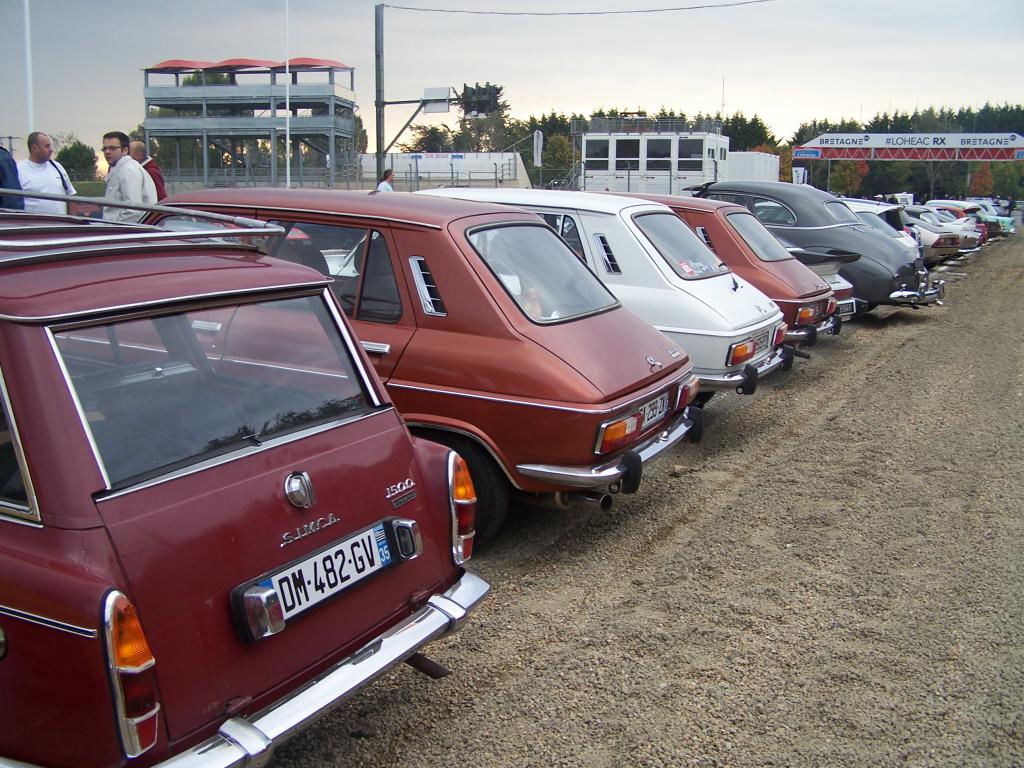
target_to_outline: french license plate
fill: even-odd
[[[760,351],[764,349],[768,346],[769,342],[770,332],[766,331],[755,338],[755,351]]]
[[[643,415],[643,426],[645,428],[664,417],[668,410],[669,396],[667,392],[653,400],[646,403],[640,409]]]
[[[294,563],[261,581],[259,585],[277,590],[286,621],[390,565],[392,557],[383,523],[378,523],[371,528],[339,541],[298,563]]]
[[[856,306],[855,300],[851,298],[852,299],[844,299],[837,302],[837,311],[839,315],[852,314],[855,312]]]

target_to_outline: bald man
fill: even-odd
[[[23,190],[56,195],[73,195],[77,193],[62,165],[52,158],[54,150],[51,137],[42,132],[33,132],[28,135],[26,142],[29,154],[29,158],[18,162],[18,174]],[[25,210],[29,212],[63,214],[67,213],[67,203],[57,201],[29,198],[25,198]]]
[[[130,156],[137,161],[149,175],[155,185],[156,198],[158,202],[164,200],[167,195],[164,181],[161,170],[154,158],[147,155],[146,151],[146,147],[144,143],[136,140],[130,143]]]

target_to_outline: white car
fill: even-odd
[[[715,390],[735,389],[740,394],[753,394],[760,378],[780,368],[787,371],[792,364],[793,349],[782,345],[787,329],[780,309],[771,299],[732,272],[667,206],[649,201],[585,192],[487,188],[447,188],[421,191],[417,193],[512,205],[533,211],[543,217],[624,305],[687,350],[701,384],[701,401],[706,401]]]
[[[903,206],[899,204],[869,200],[843,198],[843,202],[865,223],[892,238],[905,249],[910,256],[916,259],[919,255],[919,244],[915,237],[905,231],[903,220],[900,213]]]

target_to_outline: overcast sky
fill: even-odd
[[[1024,102],[1024,1],[992,0],[971,4],[956,0],[775,0],[758,4],[660,13],[575,16],[500,16],[411,11],[389,6],[384,11],[385,99],[418,99],[424,88],[486,81],[502,84],[514,118],[555,111],[588,113],[596,107],[657,110],[663,106],[692,115],[720,110],[724,94],[725,112],[760,116],[780,139],[789,139],[801,122],[814,118],[867,120],[878,112],[935,105],[952,107]],[[102,132],[131,129],[144,118],[142,69],[168,59],[218,60],[241,57],[281,60],[285,55],[285,0],[255,0],[215,3],[208,0],[30,0],[34,128],[48,132],[71,132],[98,150]],[[370,0],[290,0],[290,55],[337,59],[355,68],[357,104],[372,141],[374,120],[374,3]],[[0,135],[28,133],[23,0],[0,0]],[[646,9],[713,3],[717,0],[483,0],[406,0],[401,4],[425,8],[535,12]],[[408,118],[412,107],[387,108],[387,142]],[[25,157],[24,142],[18,141],[14,156]]]

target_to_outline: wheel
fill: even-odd
[[[702,408],[712,399],[715,394],[715,391],[699,391],[691,403],[691,405],[698,408]]]
[[[449,433],[430,432],[430,438],[451,448],[460,454],[467,463],[477,496],[476,515],[476,542],[482,542],[491,539],[504,523],[508,512],[510,493],[510,483],[489,454],[471,440],[462,436]]]

